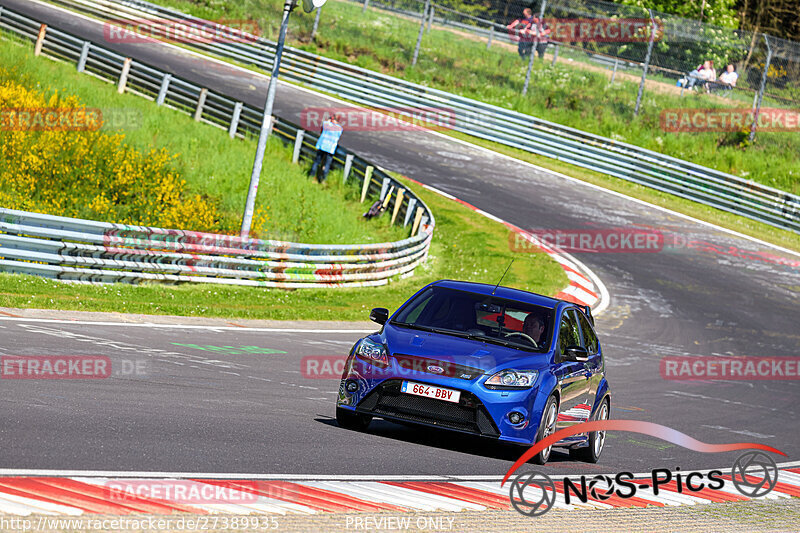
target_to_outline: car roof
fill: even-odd
[[[493,295],[499,298],[519,301],[550,308],[555,308],[560,303],[570,303],[561,300],[518,289],[511,288],[502,286],[498,286]],[[491,295],[493,290],[495,290],[495,285],[471,282],[450,280],[440,280],[430,285],[472,292],[485,295]]]

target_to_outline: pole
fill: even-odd
[[[241,238],[248,238],[252,222],[255,203],[267,140],[271,131],[272,123],[272,113],[277,85],[277,80],[287,31],[289,15],[295,6],[295,0],[285,0],[284,6],[283,17],[281,25],[269,83],[266,103],[259,137],[257,150],[250,182],[249,189],[243,216],[240,234]]]
[[[368,5],[369,0],[364,0],[362,8],[362,14],[366,12]]]
[[[424,10],[422,14],[419,32],[418,37],[413,55],[412,62],[412,66],[416,65],[426,23],[426,16],[430,7],[430,0],[426,0],[425,3]]]
[[[492,23],[489,30],[489,33],[487,41],[487,50],[491,48],[493,38],[494,30],[494,23]]]
[[[755,136],[761,106],[771,60],[772,52],[768,36],[764,33],[764,38],[767,48],[767,54],[764,71],[762,75],[761,83],[758,94],[758,98],[754,115],[753,122],[749,136],[749,141],[753,143]]]
[[[315,19],[313,24],[311,33],[310,38],[311,41],[313,41],[317,32],[320,19],[321,9],[323,8],[319,7],[316,11]]]
[[[535,46],[535,42],[533,47],[531,48],[529,53],[530,53],[529,61],[528,65],[524,84],[522,92],[523,95],[526,95],[528,88],[530,80],[531,75],[532,67],[536,53]]]
[[[543,32],[543,20],[547,0],[542,0],[539,16],[539,21],[535,39],[532,47],[530,51],[530,56],[526,74],[526,76],[522,92],[526,96],[529,85],[534,58],[537,52],[539,41],[539,37]]]
[[[650,37],[644,65],[643,72],[638,91],[634,114],[638,117],[644,88],[650,60],[652,53],[657,28],[655,20],[651,9],[648,9],[651,21],[651,33]]]

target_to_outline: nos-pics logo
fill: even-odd
[[[533,517],[543,515],[555,506],[560,494],[564,504],[587,503],[590,499],[601,502],[614,498],[629,499],[644,491],[656,496],[663,490],[689,494],[709,490],[732,492],[729,482],[740,493],[749,498],[763,497],[771,492],[777,484],[779,471],[776,462],[762,450],[785,455],[778,450],[765,445],[753,443],[740,443],[713,445],[701,442],[670,428],[649,422],[623,420],[585,422],[554,433],[531,448],[510,468],[503,480],[503,485],[516,470],[542,449],[574,434],[620,429],[655,436],[693,450],[708,453],[746,449],[748,451],[737,458],[731,469],[728,481],[720,469],[703,472],[682,472],[677,468],[675,472],[665,469],[653,469],[649,478],[635,479],[631,472],[622,472],[615,475],[580,476],[577,480],[565,477],[556,482],[549,476],[539,471],[528,471],[518,474],[510,484],[509,495],[511,506],[523,515]],[[645,492],[642,497],[649,499]]]

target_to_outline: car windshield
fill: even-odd
[[[437,286],[426,289],[406,304],[393,319],[391,324],[462,337],[508,346],[518,349],[541,351],[548,351],[551,333],[553,309],[532,304]]]

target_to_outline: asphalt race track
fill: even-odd
[[[94,381],[3,380],[0,384],[0,468],[18,468],[295,474],[422,475],[501,475],[522,451],[487,441],[429,430],[419,431],[378,420],[365,434],[341,429],[332,420],[337,379],[308,379],[301,373],[301,359],[310,355],[344,355],[363,333],[314,331],[290,333],[243,329],[198,329],[107,326],[0,320],[0,355],[106,355],[114,368],[124,369],[140,360],[141,372]],[[800,258],[656,208],[433,133],[419,132],[344,132],[343,144],[385,167],[441,189],[521,227],[542,229],[649,225],[674,235],[679,244],[656,253],[597,253],[577,256],[603,280],[611,295],[610,306],[597,320],[613,391],[612,416],[662,423],[708,443],[759,442],[785,451],[785,461],[800,459],[797,381],[677,381],[661,379],[660,358],[685,355],[800,356]],[[692,452],[656,439],[628,433],[611,434],[599,465],[572,463],[565,455],[555,454],[543,471],[557,473],[645,471],[655,467],[706,468],[729,466],[737,454],[711,455]],[[173,48],[154,44],[103,44],[108,47],[251,104],[264,105],[267,78]],[[31,1],[0,0],[0,4],[88,39],[103,42],[102,25]],[[325,97],[282,83],[277,94],[276,114],[297,123],[303,107],[343,105]],[[241,346],[252,346],[286,353],[246,353]],[[195,346],[238,347],[219,350],[200,349]],[[706,244],[691,247],[680,244],[694,241]]]

